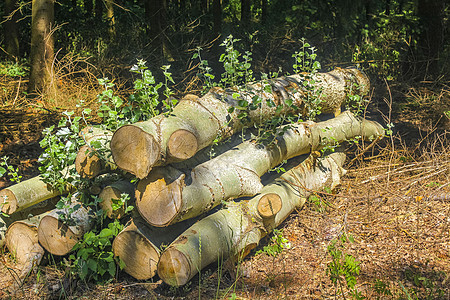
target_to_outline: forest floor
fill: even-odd
[[[185,286],[177,289],[167,286],[157,278],[147,281],[138,281],[122,272],[115,280],[103,285],[88,284],[65,275],[64,270],[48,259],[29,276],[24,286],[13,296],[6,294],[6,288],[13,283],[13,274],[19,270],[8,253],[3,249],[0,260],[0,299],[253,299],[354,299],[344,280],[332,281],[333,276],[328,270],[333,260],[331,254],[351,255],[359,263],[360,271],[356,276],[355,288],[365,299],[450,299],[450,121],[442,112],[450,109],[450,82],[438,83],[423,83],[412,86],[379,84],[375,89],[368,111],[368,117],[377,119],[384,124],[393,123],[393,134],[363,153],[366,145],[349,145],[346,150],[348,157],[345,167],[348,172],[342,179],[342,186],[332,195],[317,194],[302,209],[293,213],[281,226],[282,235],[291,245],[275,257],[264,252],[256,253],[271,243],[270,236],[264,239],[258,248],[237,265],[224,264],[219,268],[215,265],[209,267]],[[55,114],[24,103],[19,110],[10,105],[0,109],[0,156],[7,155],[11,163],[18,166],[25,179],[37,175],[37,159],[41,151],[39,143],[41,129],[56,121]],[[353,243],[341,238],[353,236]],[[0,188],[6,186],[6,181],[0,181]]]

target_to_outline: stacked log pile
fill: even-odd
[[[302,206],[311,192],[326,187],[335,188],[345,172],[342,167],[346,156],[341,151],[321,157],[316,153],[325,147],[356,138],[371,140],[381,138],[385,130],[378,123],[355,117],[352,113],[346,112],[326,121],[316,123],[311,121],[287,125],[270,145],[258,144],[251,138],[243,141],[241,137],[232,136],[243,128],[244,124],[239,120],[237,110],[229,109],[238,105],[236,99],[245,99],[250,103],[256,94],[263,99],[261,107],[250,112],[250,123],[279,114],[290,113],[295,107],[298,113],[306,113],[306,92],[302,89],[304,77],[299,74],[270,81],[272,92],[264,88],[264,83],[258,82],[239,90],[212,89],[202,98],[188,97],[181,101],[169,116],[161,115],[147,121],[123,126],[113,133],[89,127],[82,131],[87,144],[79,150],[74,168],[84,178],[94,178],[117,168],[135,175],[140,179],[136,187],[125,180],[110,183],[98,192],[102,207],[110,218],[124,218],[125,210],[112,210],[112,201],[124,193],[129,194],[137,207],[124,230],[118,234],[112,245],[113,251],[125,264],[125,272],[142,281],[157,274],[168,284],[176,286],[185,284],[203,268],[218,259],[232,259],[243,257],[256,247],[261,239],[279,225],[293,210]],[[44,249],[55,255],[66,255],[90,228],[94,220],[92,209],[81,204],[73,197],[73,203],[65,211],[54,209],[36,217],[11,224],[6,231],[5,241],[10,252],[15,254],[26,270],[40,262]],[[349,89],[357,83],[360,87],[358,93],[362,96],[367,93],[369,86],[367,77],[357,69],[338,69],[331,72],[319,74],[316,84],[324,100],[323,111],[337,111],[346,99]],[[6,199],[1,209],[6,213],[13,213],[59,194],[48,187],[39,176],[1,191],[0,199]],[[266,182],[261,182],[261,176],[285,160],[289,160],[285,173],[280,176],[273,176]],[[216,149],[217,155],[211,159],[206,148],[218,139],[223,140],[228,137],[233,137]],[[274,109],[267,101],[279,104],[287,99],[293,99],[295,105],[282,111]],[[111,149],[112,159],[102,160],[95,154],[98,147]],[[59,216],[67,211],[71,212],[71,223],[64,222]],[[224,206],[212,210],[225,202]]]

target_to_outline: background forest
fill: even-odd
[[[83,273],[79,257],[54,258],[51,254],[19,290],[17,298],[38,299],[79,298],[150,299],[338,299],[450,299],[450,206],[449,202],[450,150],[448,139],[450,120],[450,2],[445,0],[160,0],[5,0],[0,3],[0,154],[0,167],[9,176],[0,177],[0,190],[13,182],[39,175],[38,167],[47,163],[42,157],[58,130],[67,119],[78,127],[66,137],[82,143],[77,131],[84,121],[105,126],[112,131],[126,123],[149,118],[155,112],[171,111],[173,104],[187,94],[201,95],[212,86],[240,85],[269,76],[276,77],[301,71],[324,72],[357,65],[370,78],[371,88],[367,102],[361,101],[357,111],[385,125],[386,136],[379,144],[369,146],[356,142],[347,145],[347,173],[337,193],[316,193],[308,199],[304,209],[295,212],[247,258],[236,265],[212,265],[182,288],[171,287],[158,280],[139,281],[120,271],[120,265],[100,272],[101,258],[96,267]],[[122,225],[108,220],[112,235],[103,237],[100,225],[90,237],[96,242],[106,237],[106,241],[94,250],[112,256],[110,241]],[[14,258],[1,251],[0,286],[11,284],[14,272]],[[61,160],[72,158],[76,153],[65,154],[62,146],[54,151]],[[0,297],[15,297],[0,290]],[[90,248],[85,242],[76,246]],[[42,131],[53,124],[52,130]]]
[[[303,38],[316,47],[324,71],[339,66],[358,65],[366,71],[380,79],[419,80],[437,79],[449,72],[449,54],[448,31],[449,3],[442,0],[391,1],[351,1],[341,0],[337,1],[217,0],[190,1],[153,0],[131,1],[122,0],[32,1],[5,0],[0,7],[2,15],[2,43],[3,73],[26,76],[30,67],[38,61],[49,64],[54,81],[59,84],[87,72],[97,77],[104,75],[127,76],[126,70],[140,59],[147,61],[151,70],[157,70],[163,65],[170,64],[180,91],[187,90],[195,64],[189,59],[198,48],[204,49],[203,59],[216,63],[222,50],[218,46],[225,37],[231,34],[240,40],[238,47],[241,52],[250,51],[253,55],[255,74],[283,69],[289,71],[292,64],[291,55],[300,48],[299,39]],[[38,30],[32,31],[32,5],[44,7],[36,18],[42,18],[48,25],[45,33]],[[33,52],[33,35],[45,35],[46,46]],[[42,91],[42,83],[31,75],[30,92],[37,89]]]

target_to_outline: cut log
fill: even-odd
[[[0,248],[2,248],[4,246],[5,242],[5,235],[7,230],[7,226],[5,221],[3,219],[6,217],[2,217],[0,214]]]
[[[289,158],[308,153],[312,150],[320,149],[327,145],[338,143],[357,137],[366,139],[383,137],[384,131],[381,125],[372,121],[356,118],[351,112],[345,112],[337,117],[326,121],[317,123],[310,122],[289,125],[289,129],[279,138],[275,144],[267,147],[248,141],[243,143],[229,151],[195,167],[188,175],[170,166],[155,168],[147,178],[140,181],[137,186],[136,193],[136,205],[143,218],[153,226],[166,226],[205,213],[225,200],[245,196],[252,196],[259,192],[262,187],[260,176]]]
[[[67,190],[61,191],[52,189],[50,185],[44,182],[43,178],[40,175],[13,185],[0,191],[0,207],[3,212],[10,215],[46,200],[69,192],[73,187],[69,185],[64,188]],[[63,170],[62,173],[69,175],[69,170],[73,169],[75,165],[71,165]]]
[[[124,271],[138,280],[146,280],[151,278],[155,275],[161,251],[161,247],[167,246],[172,242],[184,231],[192,225],[195,221],[191,220],[184,222],[178,223],[172,226],[162,228],[158,228],[150,226],[140,217],[134,217],[130,224],[126,228],[120,232],[114,240],[112,246],[114,255],[119,257],[125,264]]]
[[[28,219],[17,221],[11,224],[8,228],[6,233],[5,242],[8,249],[11,254],[19,264],[24,264],[30,260],[30,255],[32,255],[33,249],[38,242],[38,233],[37,233],[40,220],[48,213],[45,213],[40,215],[32,217]]]
[[[43,214],[55,208],[56,203],[59,201],[59,197],[54,197],[56,198],[51,198],[31,206],[19,211],[17,211],[10,215],[3,217],[0,216],[0,248],[5,244],[5,234],[8,227],[15,222],[31,218],[38,215]]]
[[[4,189],[0,191],[0,202],[2,202],[2,210],[4,213],[11,214],[48,199],[52,198],[61,194],[58,190],[53,190],[48,184],[44,182],[41,176],[38,176],[21,182]]]
[[[94,127],[87,127],[82,130],[81,134],[87,144],[79,148],[75,161],[75,167],[77,172],[81,177],[88,178],[93,178],[98,175],[109,171],[116,168],[110,153],[110,141],[112,136],[112,132],[102,129]],[[97,155],[98,147],[95,146],[94,142],[99,143],[101,149],[106,149],[108,153],[104,153],[106,160],[102,159]]]
[[[90,229],[93,224],[94,219],[92,210],[83,206],[79,203],[73,202],[68,209],[57,209],[53,210],[43,217],[38,228],[38,235],[39,243],[50,253],[61,256],[69,253],[73,247],[83,236]],[[67,215],[68,220],[65,224],[60,218],[61,215]]]
[[[115,210],[113,208],[113,201],[121,198],[121,194],[125,193],[126,194],[130,195],[130,202],[125,205],[131,205],[131,203],[134,203],[135,190],[134,185],[129,182],[130,181],[119,181],[112,183],[104,188],[102,190],[99,195],[100,201],[99,205],[103,210],[109,218],[113,219],[115,218],[119,219],[124,216],[126,207],[123,206]]]
[[[261,108],[250,112],[248,126],[262,119],[268,119],[278,113],[284,114],[294,112],[287,105],[281,113],[274,107],[268,105],[268,100],[280,106],[286,99],[292,99],[294,104],[298,109],[297,113],[305,114],[306,108],[305,99],[312,95],[304,88],[305,74],[299,74],[267,81],[263,81],[251,84],[239,89],[224,90],[219,88],[213,88],[204,97],[197,99],[186,99],[179,102],[169,117],[160,115],[146,121],[124,126],[118,129],[114,134],[111,141],[111,149],[114,160],[118,167],[137,176],[141,179],[146,177],[154,166],[159,166],[186,159],[191,157],[201,149],[212,144],[216,138],[224,139],[241,130],[244,125],[239,121],[237,109],[230,113],[229,108],[238,106],[238,100],[242,99],[251,103],[256,95],[261,99]],[[369,86],[369,80],[362,72],[356,69],[337,69],[330,72],[317,74],[314,85],[324,103],[322,112],[333,111],[347,100],[347,93],[353,89],[356,84],[360,86],[358,92],[361,96],[367,93]],[[271,85],[271,92],[266,91],[265,86]]]
[[[35,243],[31,249],[27,260],[23,265],[20,273],[18,277],[14,278],[14,282],[8,289],[9,293],[13,295],[17,292],[18,289],[22,286],[24,282],[35,266],[40,264],[45,253],[44,249],[38,244],[40,243]]]
[[[317,158],[310,156],[298,166],[289,170],[271,183],[264,187],[260,194],[249,200],[242,203],[235,203],[197,222],[177,238],[162,254],[159,261],[157,271],[160,278],[166,283],[173,286],[180,286],[185,284],[203,268],[219,259],[233,258],[237,257],[241,258],[246,255],[257,246],[261,238],[286,219],[293,210],[302,207],[311,190],[319,190],[326,186],[333,187],[340,183],[339,179],[343,172],[342,165],[345,159],[345,155],[341,153],[334,153],[324,158]],[[269,218],[264,214],[263,218],[258,211],[258,204],[267,196],[273,198],[276,194],[282,202],[280,210]]]

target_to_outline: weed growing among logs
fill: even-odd
[[[327,273],[331,281],[334,283],[336,291],[339,291],[342,296],[348,290],[354,299],[363,299],[361,292],[359,292],[355,286],[357,281],[357,277],[360,271],[360,264],[352,255],[345,253],[345,247],[347,242],[354,243],[353,236],[344,234],[338,239],[333,239],[326,249],[331,258],[331,262],[327,265]]]
[[[9,177],[10,177],[10,181],[17,183],[19,183],[21,180],[22,176],[20,175],[19,174],[19,169],[16,167],[15,169],[12,165],[8,164],[9,157],[5,156],[0,159],[4,160],[0,162],[0,177],[2,177],[6,172]]]

